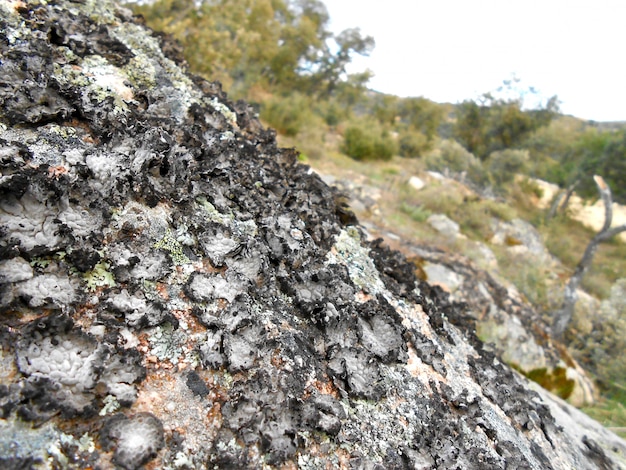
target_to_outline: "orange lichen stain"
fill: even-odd
[[[9,0],[9,2],[14,10],[17,12],[18,11],[27,9],[27,7],[26,3],[22,2],[21,0],[13,1]]]
[[[281,470],[296,470],[299,468],[298,467],[295,462],[291,461],[287,461],[279,466],[278,468]]]
[[[423,377],[422,383],[432,392],[429,384],[431,378],[441,383],[448,383],[447,379],[421,360],[416,351],[411,343],[407,343],[408,349],[408,359],[406,367],[409,373],[414,377],[418,378]]]
[[[211,425],[217,428],[221,427],[223,419],[221,413],[221,403],[214,403],[212,407],[208,411],[206,415],[207,419]]]
[[[280,356],[281,349],[277,348],[273,351],[270,361],[273,366],[278,369],[282,369],[284,367],[285,363],[284,359]]]
[[[198,334],[206,332],[206,327],[200,323],[196,317],[190,309],[183,309],[171,310],[171,313],[178,319],[180,323],[185,325],[183,330],[189,335]],[[189,345],[190,348],[193,349],[194,345]]]
[[[364,293],[366,292],[360,291],[356,293],[355,294],[355,301],[359,303],[365,303],[374,298],[369,294]]]
[[[167,288],[167,285],[163,283],[157,283],[156,286],[156,290],[159,295],[163,300],[168,301],[170,298]]]
[[[307,384],[303,397],[305,399],[309,398],[312,393],[312,389],[315,389],[319,392],[326,395],[330,395],[337,399],[341,398],[339,391],[330,379],[326,378],[329,380],[323,381],[316,379],[308,383]]]
[[[60,176],[69,173],[68,169],[63,166],[59,165],[60,166],[52,166],[48,168],[48,177],[53,178],[58,180]]]

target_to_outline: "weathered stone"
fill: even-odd
[[[459,224],[455,222],[443,214],[433,214],[428,217],[427,222],[436,230],[444,236],[448,238],[454,239],[458,236],[460,232],[460,228]]]
[[[417,280],[405,258],[378,243],[368,243],[338,194],[296,160],[296,152],[277,148],[273,131],[264,130],[248,105],[229,101],[218,85],[188,76],[169,52],[177,49],[133,21],[129,12],[108,1],[0,2],[0,191],[0,265],[4,271],[0,277],[0,328],[2,376],[0,391],[0,465],[4,468],[97,468],[150,466],[154,468],[500,468],[569,469],[615,468],[624,462],[625,443],[591,421],[566,419],[549,408],[549,400],[531,390],[527,381],[497,360],[472,333],[472,323],[442,290]]]
[[[552,257],[545,247],[540,234],[531,224],[521,219],[514,219],[508,222],[493,219],[492,224],[493,236],[490,241],[494,244],[506,246],[511,252],[524,256],[533,256],[542,261],[548,263],[552,261]]]
[[[418,191],[424,188],[426,184],[422,179],[416,176],[411,176],[409,179],[408,184],[414,189]]]

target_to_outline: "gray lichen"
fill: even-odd
[[[137,468],[147,463],[158,468],[352,468],[590,468],[613,465],[626,449],[622,441],[611,441],[592,425],[584,437],[561,428],[539,396],[528,390],[526,383],[484,350],[469,328],[459,329],[461,315],[442,293],[419,281],[402,256],[362,239],[358,227],[345,225],[345,208],[337,205],[334,191],[298,162],[294,151],[277,148],[273,132],[263,129],[249,105],[229,101],[218,85],[190,77],[164,50],[169,44],[134,22],[129,12],[108,1],[0,2],[0,339],[2,345],[0,403],[0,462],[7,468],[39,465]]]

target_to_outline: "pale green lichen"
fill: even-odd
[[[220,140],[223,141],[231,140],[234,136],[234,133],[231,131],[226,131],[220,136]]]
[[[212,203],[207,200],[203,195],[196,198],[196,202],[206,213],[210,221],[229,227],[232,231],[233,235],[237,238],[253,237],[257,235],[258,231],[256,223],[252,220],[238,221],[232,213],[224,214],[218,211]]]
[[[164,237],[160,240],[154,244],[154,248],[166,250],[169,253],[173,263],[177,265],[182,265],[191,263],[190,259],[184,254],[182,245],[177,239],[174,235],[171,230],[168,229]]]
[[[111,395],[107,395],[103,400],[104,406],[99,412],[99,416],[104,416],[115,412],[119,410],[121,406],[116,397]]]
[[[156,84],[156,77],[162,74],[167,75],[171,83],[170,92],[171,104],[177,104],[172,109],[173,117],[179,120],[183,119],[191,105],[201,99],[201,95],[193,83],[173,61],[165,57],[156,38],[145,34],[145,30],[141,26],[134,24],[123,23],[111,31],[112,35],[130,49],[135,57],[134,61],[126,65],[127,78],[136,86],[140,88],[150,88],[152,83]]]
[[[50,264],[52,261],[52,259],[48,258],[37,257],[33,257],[30,262],[30,265],[33,269],[42,270],[46,269]]]
[[[96,264],[92,270],[85,273],[83,277],[87,284],[87,289],[92,292],[97,290],[99,288],[110,287],[114,287],[116,284],[113,274],[109,272],[110,264],[104,260],[102,260]]]
[[[91,453],[95,452],[95,444],[92,438],[86,433],[78,439],[71,435],[60,433],[58,441],[51,443],[46,450],[49,455],[48,459],[49,468],[71,468],[70,461],[68,457],[62,452],[62,447],[76,447],[78,453]]]
[[[163,325],[155,328],[152,333],[148,338],[151,345],[151,354],[162,361],[168,360],[173,363],[177,363],[183,354],[188,338],[186,334],[179,329],[175,329],[169,322]]]
[[[358,229],[349,226],[346,230],[342,230],[336,237],[335,242],[331,250],[326,256],[327,264],[341,264],[347,267],[352,281],[355,285],[368,292],[375,295],[385,293],[386,289],[372,260],[369,256],[369,249],[362,246]]]
[[[153,64],[141,57],[133,57],[124,68],[124,69],[129,80],[136,88],[153,88],[156,84],[156,70]]]
[[[218,211],[212,203],[208,201],[205,197],[201,196],[196,198],[196,202],[204,209],[210,221],[221,224],[221,225],[230,226],[235,217],[231,214],[223,214]]]
[[[237,124],[237,118],[236,114],[227,106],[219,101],[218,99],[214,97],[209,102],[210,106],[211,106],[217,111],[221,113],[231,125],[236,126]]]
[[[76,446],[78,451],[82,453],[84,452],[91,453],[95,452],[96,448],[95,443],[93,439],[88,433],[84,433],[78,440],[74,436],[63,433],[61,433],[59,437],[60,443],[65,446]]]

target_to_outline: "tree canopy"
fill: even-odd
[[[342,83],[364,84],[371,76],[367,73],[350,78],[345,71],[354,54],[368,55],[374,47],[374,38],[362,35],[358,29],[348,29],[335,36],[329,29],[329,14],[320,0],[204,0],[200,2],[192,0],[158,0],[154,2],[134,6],[135,11],[143,15],[150,27],[172,35],[183,45],[185,57],[193,71],[213,80],[220,80],[236,98],[245,96],[255,87],[275,92],[295,90],[316,95],[329,95]]]
[[[494,93],[486,93],[476,100],[466,100],[457,107],[455,128],[454,133],[456,138],[471,152],[483,160],[487,158],[491,152],[517,147],[535,131],[549,124],[558,113],[558,100],[555,95],[534,109],[525,109],[525,100],[530,96],[537,96],[536,91],[532,88],[524,90],[517,87],[518,79],[504,81],[503,85]]]

